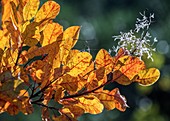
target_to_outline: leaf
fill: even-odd
[[[66,65],[66,67],[67,67],[69,68],[67,73],[72,76],[75,77],[79,74],[83,72],[91,63],[92,57],[88,52],[82,52],[75,55],[75,56],[70,59]]]
[[[61,113],[68,116],[69,117],[77,118],[83,114],[84,113],[84,109],[81,108],[77,106],[64,106],[60,111]]]
[[[100,100],[96,97],[92,95],[84,95],[84,96],[77,98],[76,98],[78,102],[78,103],[73,105],[73,106],[77,106],[83,109],[84,109],[85,113],[96,114],[98,114],[102,112],[104,107],[100,102]]]
[[[119,58],[124,57],[122,56],[128,55],[128,53],[125,49],[121,48],[120,48],[117,53],[115,57],[113,57],[113,64],[115,68],[117,61],[118,63]]]
[[[40,1],[38,0],[29,0],[29,2],[27,2],[23,9],[23,15],[24,21],[31,20],[36,14],[39,7]]]
[[[154,68],[148,68],[150,69],[141,70],[138,74],[134,80],[134,81],[139,83],[140,85],[145,86],[149,86],[156,82],[159,78],[160,76],[160,71],[158,69]]]
[[[97,53],[95,61],[96,67],[97,69],[103,67],[105,68],[106,72],[107,75],[109,73],[112,72],[113,68],[113,60],[109,53],[105,50],[103,49],[102,49]]]
[[[144,62],[137,57],[128,56],[124,56],[120,58],[119,59],[114,69],[113,78],[113,80],[119,83],[120,84],[124,85],[128,85],[134,81],[132,80],[139,72],[140,71],[144,69],[145,67],[145,66]]]
[[[43,31],[43,35],[42,46],[44,46],[52,43],[56,41],[58,36],[61,34],[62,34],[63,30],[63,28],[60,24],[56,23],[49,23],[45,28]]]
[[[41,85],[45,85],[40,87],[44,87],[47,83],[49,81],[51,68],[52,68],[50,64],[49,65],[46,61],[36,60],[38,61],[35,61],[30,65],[31,66],[27,68],[30,70],[30,75],[33,79],[35,81],[38,83],[41,83]]]
[[[31,23],[26,25],[28,26],[25,27],[25,30],[22,34],[22,40],[24,43],[25,44],[29,46],[33,46],[37,44],[40,39],[40,33],[38,25],[38,23],[34,22]]]
[[[53,118],[53,121],[79,121],[74,118],[70,117],[69,117],[66,115],[61,115],[59,116],[55,117],[57,116],[53,116],[52,120]]]
[[[87,90],[92,90],[97,87],[98,87],[107,82],[107,77],[105,72],[105,68],[100,68],[90,73],[88,77],[86,86]]]
[[[3,51],[8,40],[8,38],[6,36],[5,38],[4,31],[0,30],[0,47]]]
[[[116,88],[111,91],[105,90],[97,92],[94,92],[98,98],[102,103],[107,110],[113,110],[115,108],[119,109],[121,111],[125,111],[128,106],[126,103],[126,101],[125,97],[121,95],[118,88]]]
[[[63,64],[67,64],[66,63],[67,56],[68,56],[71,49],[71,47],[72,49],[78,40],[80,29],[80,27],[78,26],[73,26],[68,28],[64,31],[62,39],[62,41],[59,47],[60,47],[60,60]]]
[[[64,92],[62,87],[58,85],[57,87],[56,85],[54,90],[55,90],[54,100],[57,102],[62,98],[64,97]]]
[[[44,20],[50,20],[55,18],[59,13],[60,9],[60,5],[57,3],[53,1],[48,1],[46,2],[42,5],[40,9],[37,13],[35,17],[35,22],[40,22]]]
[[[59,50],[58,43],[56,42],[54,42],[52,43],[42,47],[39,47],[39,48],[36,46],[31,47],[28,51],[28,52],[23,55],[21,55],[21,58],[27,57],[25,58],[30,59],[37,56],[41,56],[46,54],[50,54],[49,59],[48,57],[48,59],[51,61],[52,61],[58,52]],[[53,54],[55,55],[51,55],[52,54]],[[25,57],[22,57],[23,56]]]
[[[64,75],[62,78],[62,82],[60,84],[65,90],[69,92],[69,94],[74,94],[78,92],[79,90],[83,88],[87,81],[85,80],[81,80],[77,77],[73,77],[68,74]]]

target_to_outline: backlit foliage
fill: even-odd
[[[135,82],[145,86],[151,85],[157,81],[160,75],[159,69],[153,68],[146,69],[145,62],[138,57],[130,55],[124,48],[120,48],[116,55],[112,57],[105,49],[101,49],[97,54],[95,60],[92,60],[92,55],[88,52],[82,52],[76,49],[72,49],[78,40],[80,31],[80,26],[72,26],[63,31],[63,26],[53,21],[53,20],[59,13],[60,9],[60,5],[53,1],[48,1],[39,8],[40,0],[2,0],[2,26],[0,32],[0,113],[7,112],[11,115],[15,115],[21,112],[27,115],[33,113],[34,109],[33,105],[38,105],[42,111],[42,120],[47,121],[51,120],[58,121],[76,121],[78,117],[85,113],[98,114],[102,112],[104,108],[108,110],[111,110],[116,108],[121,111],[125,111],[128,106],[126,102],[126,98],[120,94],[118,87],[112,90],[105,90],[104,87],[109,84],[116,82],[123,85],[128,85]],[[50,102],[52,99],[56,104],[60,104],[62,106],[51,106]]]

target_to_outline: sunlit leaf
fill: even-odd
[[[25,29],[25,30],[22,34],[22,40],[25,42],[23,43],[29,46],[33,46],[37,44],[40,39],[40,33],[38,25],[38,23],[34,22],[29,24],[28,24]]]
[[[145,66],[144,62],[137,57],[128,56],[124,56],[120,58],[119,59],[114,69],[113,78],[114,81],[118,82],[118,83],[123,85],[127,85],[133,82],[133,80],[132,80],[139,72],[140,71],[144,69],[145,67]]]
[[[92,56],[87,52],[82,52],[75,55],[75,56],[70,59],[66,65],[69,69],[69,70],[68,74],[74,77],[75,77],[79,74],[83,72],[91,63]]]
[[[158,69],[154,68],[148,68],[150,69],[141,70],[138,74],[136,78],[135,77],[134,81],[139,83],[140,85],[147,86],[151,85],[157,81],[159,79],[160,75],[160,71]]]
[[[73,77],[68,74],[67,74],[63,76],[62,79],[63,80],[60,84],[61,86],[71,94],[78,92],[79,90],[83,88],[87,81],[85,80],[81,80],[77,77]]]
[[[68,56],[71,49],[71,47],[72,49],[78,40],[80,30],[80,26],[73,26],[68,28],[64,31],[62,41],[60,45],[60,61],[64,63],[65,65],[66,63],[67,56]]]
[[[112,58],[108,52],[106,50],[102,49],[101,49],[96,56],[95,62],[96,66],[97,69],[103,67],[105,68],[106,72],[106,74],[110,73],[113,69],[113,62]]]
[[[43,36],[42,45],[43,46],[50,44],[56,41],[58,36],[63,32],[63,28],[60,24],[56,23],[49,23],[45,28],[43,32]]]
[[[126,101],[125,97],[121,95],[118,88],[116,88],[111,91],[106,90],[95,92],[95,93],[98,98],[102,103],[107,110],[111,110],[115,108],[116,108],[121,111],[125,111],[128,106],[126,103]]]
[[[66,116],[68,115],[61,115],[59,116],[55,117],[57,116],[53,116],[53,119],[52,117],[53,121],[79,121],[77,120],[76,119],[72,117],[73,118]]]
[[[74,105],[80,107],[83,109],[84,109],[85,113],[96,114],[98,114],[102,112],[104,107],[103,104],[101,104],[100,100],[96,97],[92,95],[86,95],[88,96],[85,95],[81,97],[80,96],[77,100],[79,101],[79,103]]]
[[[87,90],[91,90],[102,85],[102,84],[106,83],[107,79],[106,73],[105,72],[105,68],[100,68],[90,73],[88,77],[86,86]]]
[[[76,118],[80,116],[84,113],[84,109],[81,108],[77,106],[66,106],[64,107],[60,110],[61,112],[69,117],[71,117]]]
[[[39,0],[29,0],[29,2],[27,2],[23,9],[23,13],[24,21],[30,20],[31,19],[36,15],[40,2]]]

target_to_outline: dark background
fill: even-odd
[[[98,115],[93,115],[85,114],[78,119],[81,121],[170,121],[170,114],[169,116],[170,108],[170,60],[169,62],[170,56],[170,18],[170,0],[56,0],[61,6],[61,12],[54,21],[58,22],[63,25],[65,29],[70,26],[75,25],[82,26],[81,30],[80,39],[77,44],[75,48],[82,50],[87,50],[87,48],[90,48],[90,53],[94,56],[101,48],[105,48],[107,50],[111,49],[113,45],[116,45],[112,38],[113,35],[117,35],[121,32],[127,32],[131,29],[135,29],[135,22],[137,17],[140,18],[139,12],[154,13],[155,17],[154,21],[149,30],[151,34],[159,40],[155,45],[157,52],[153,54],[154,62],[147,60],[145,61],[148,67],[154,67],[158,68],[161,72],[161,76],[159,80],[153,85],[149,87],[143,87],[137,84],[132,84],[128,86],[122,86],[117,84],[113,84],[107,87],[108,89],[112,89],[117,86],[120,90],[121,94],[125,96],[130,107],[125,112],[121,112],[117,110],[109,111],[104,110],[104,112]],[[37,121],[41,120],[41,115],[39,110],[35,107],[35,112],[28,116],[24,116],[22,113],[14,117],[10,116],[5,113],[0,115],[0,121],[29,121],[33,120]],[[45,0],[41,0],[42,4]]]

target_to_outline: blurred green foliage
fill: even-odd
[[[161,73],[161,77],[158,82],[150,87],[142,87],[136,84],[134,84],[127,86],[123,86],[116,84],[106,87],[109,89],[116,87],[120,88],[121,93],[127,98],[128,104],[131,107],[124,112],[120,112],[116,110],[110,111],[105,111],[101,114],[97,115],[93,115],[85,114],[78,119],[81,121],[121,121],[170,121],[170,114],[169,116],[170,109],[170,68],[170,36],[169,32],[170,28],[170,1],[166,0],[160,1],[162,0],[54,0],[61,5],[61,11],[55,20],[61,24],[66,28],[73,25],[78,25],[82,26],[81,31],[80,39],[77,44],[75,48],[82,50],[90,49],[91,54],[95,55],[100,48],[104,48],[108,50],[112,48],[112,46],[116,44],[111,37],[114,35],[118,35],[120,31],[126,32],[135,27],[135,22],[137,17],[140,17],[139,12],[145,11],[148,13],[155,13],[155,18],[150,29],[151,34],[160,41],[155,45],[157,48],[157,52],[153,54],[154,62],[147,60],[144,58],[148,67],[156,67],[160,69]],[[33,120],[37,121],[41,120],[41,116],[40,111],[35,108],[35,112],[29,116],[25,116],[22,114],[12,117],[6,114],[0,114],[0,121],[29,121]],[[45,2],[47,0],[41,0],[41,4]]]

